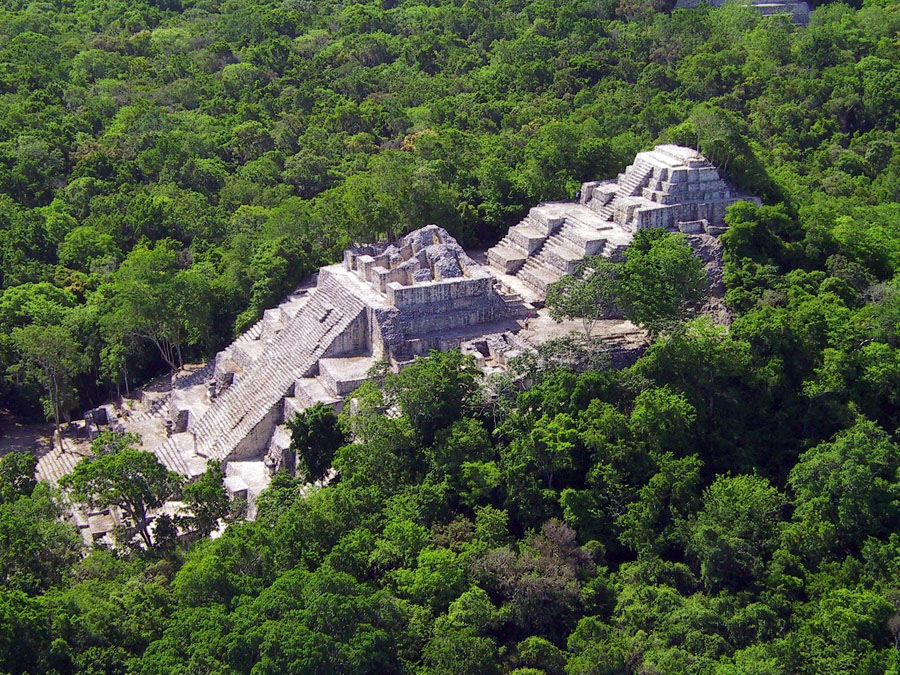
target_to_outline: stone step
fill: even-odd
[[[560,231],[548,238],[541,250],[543,250],[550,246],[560,247],[568,249],[577,254],[582,253],[581,248],[576,241],[573,241],[573,239],[561,230]]]
[[[516,276],[522,280],[527,285],[541,294],[545,294],[548,286],[557,281],[562,277],[562,272],[556,269],[547,268],[535,259],[530,259]]]
[[[566,222],[556,236],[561,237],[568,242],[569,246],[580,253],[582,257],[597,254],[602,248],[605,239],[603,235],[595,229],[591,227],[582,220],[573,215],[568,215]]]
[[[531,208],[527,217],[522,222],[522,224],[527,224],[539,231],[545,237],[552,235],[558,229],[563,219],[539,205]]]
[[[629,167],[624,174],[620,174],[618,195],[623,196],[635,196],[640,194],[640,189],[649,179],[653,171],[652,165],[641,161],[634,164]]]
[[[254,341],[259,340],[262,329],[263,323],[262,319],[254,324],[237,338],[232,344],[233,345],[249,341]]]
[[[602,255],[614,261],[620,261],[622,258],[625,250],[627,249],[627,245],[619,244],[614,244],[610,242],[606,242],[603,250]]]
[[[539,254],[531,259],[541,264],[541,266],[549,269],[554,268],[559,271],[560,275],[574,273],[575,268],[579,262],[583,260],[584,256],[563,244],[553,243],[549,242],[541,249]]]
[[[523,265],[528,257],[528,253],[516,246],[511,246],[499,244],[488,250],[487,255],[489,266],[505,274],[515,274]]]
[[[547,238],[546,233],[530,224],[521,224],[511,227],[507,236],[512,244],[522,250],[528,255],[535,253]]]
[[[608,221],[612,221],[614,213],[614,207],[615,199],[609,203],[600,207],[597,212],[601,217]]]
[[[364,308],[362,301],[346,292],[338,283],[326,281],[265,348],[243,377],[225,391],[199,421],[195,429],[198,455],[225,460],[233,450],[269,413],[276,406],[283,405],[286,396],[295,385],[295,381],[315,364],[320,356],[359,314]],[[174,442],[160,449],[160,455],[177,457]]]

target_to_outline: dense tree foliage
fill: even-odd
[[[708,283],[703,264],[686,242],[685,235],[666,232],[658,228],[639,230],[625,253],[625,261],[619,265],[601,256],[588,256],[571,275],[566,275],[548,287],[546,302],[551,317],[557,321],[580,318],[583,324],[585,336],[589,341],[597,320],[614,316],[619,312],[652,335],[671,330],[681,325],[704,296]]]
[[[331,467],[337,450],[348,440],[343,432],[333,411],[322,403],[317,403],[311,407],[301,412],[287,422],[292,438],[290,448],[297,460],[296,472],[304,476],[311,482],[320,481]]]
[[[307,414],[294,438],[312,476],[331,462],[338,473],[325,488],[280,473],[260,499],[257,521],[231,524],[220,537],[139,550],[83,551],[76,530],[56,518],[67,509],[63,495],[34,480],[34,460],[11,454],[0,463],[0,672],[33,673],[587,673],[883,673],[900,671],[900,479],[900,196],[898,7],[881,0],[820,5],[806,29],[735,6],[668,12],[654,2],[268,2],[6,3],[0,12],[0,352],[6,400],[24,411],[54,397],[40,356],[58,348],[58,412],[213,350],[349,241],[392,236],[430,221],[442,223],[467,244],[489,244],[537,200],[570,197],[582,179],[615,175],[637,151],[663,139],[699,147],[736,183],[765,201],[731,208],[724,245],[726,302],[736,318],[727,330],[700,316],[678,324],[696,278],[676,240],[647,233],[629,256],[633,310],[666,319],[646,354],[625,371],[597,369],[595,360],[542,353],[526,364],[530,386],[485,378],[459,353],[436,355],[358,389],[353,415]],[[70,479],[85,499],[120,505],[147,529],[141,508],[173,494],[177,481],[118,437]],[[198,534],[212,530],[224,514],[219,469],[186,489]]]
[[[75,501],[86,504],[93,508],[119,507],[127,520],[120,540],[124,543],[130,542],[135,535],[139,535],[145,545],[151,549],[155,542],[150,530],[149,511],[180,495],[183,478],[178,474],[166,469],[152,453],[140,450],[135,447],[140,441],[136,434],[121,434],[111,431],[104,431],[92,442],[91,457],[83,459],[77,464],[73,472],[59,480],[62,486],[69,489]],[[199,512],[197,518],[204,520]],[[198,487],[204,486],[202,479]]]

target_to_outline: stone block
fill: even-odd
[[[99,407],[88,411],[86,418],[90,415],[90,419],[93,424],[100,426],[109,424],[108,410],[104,407]]]
[[[490,265],[498,269],[505,274],[514,274],[521,268],[528,256],[527,252],[500,245],[492,248],[487,252],[487,258]]]
[[[370,357],[352,357],[340,359],[319,359],[320,378],[327,392],[336,397],[346,396],[364,383],[368,378],[368,373],[376,361]]]
[[[704,232],[708,226],[708,221],[704,220],[696,220],[692,221],[678,221],[677,225],[679,232],[690,234],[696,234]]]
[[[413,283],[420,283],[429,282],[433,280],[432,272],[428,269],[418,269],[413,273],[413,277],[412,279]]]
[[[170,412],[170,419],[172,423],[172,433],[184,433],[188,428],[190,420],[190,410],[185,408],[177,408],[173,406]]]
[[[518,225],[511,228],[508,233],[510,240],[525,251],[528,255],[532,255],[536,251],[542,246],[547,237],[545,233],[533,227],[522,225]]]
[[[247,499],[249,487],[242,477],[235,475],[224,477],[223,483],[227,493],[233,498],[243,499]]]

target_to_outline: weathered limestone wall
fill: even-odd
[[[488,323],[499,320],[497,307],[485,304],[474,305],[469,308],[437,313],[425,310],[406,314],[403,318],[403,326],[407,339],[425,334],[464,328],[483,323]]]
[[[633,222],[637,230],[652,227],[660,227],[675,231],[679,222],[706,220],[712,222],[723,222],[728,206],[735,202],[722,200],[699,203],[678,204],[670,206],[660,206],[638,207],[628,212],[628,220]]]
[[[368,351],[370,342],[369,335],[369,318],[366,312],[362,312],[347,326],[346,330],[336,337],[323,353],[323,357],[333,357],[360,353]]]
[[[415,305],[461,301],[468,298],[485,296],[491,292],[493,279],[488,276],[477,278],[466,278],[422,283],[411,286],[402,286],[394,282],[387,284],[387,298],[389,303],[399,309],[403,309]]]
[[[275,404],[268,411],[252,429],[236,443],[231,451],[227,456],[227,461],[240,461],[258,458],[263,451],[268,445],[276,426],[283,422],[283,415],[284,409],[283,404]]]

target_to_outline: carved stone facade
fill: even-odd
[[[435,225],[429,225],[406,236],[396,243],[372,245],[345,251],[343,266],[384,298],[384,306],[371,307],[370,333],[368,344],[368,352],[377,359],[401,362],[434,349],[446,348],[447,339],[465,335],[470,328],[505,320],[509,317],[509,309],[494,289],[494,279],[486,269],[474,261],[445,230]]]

